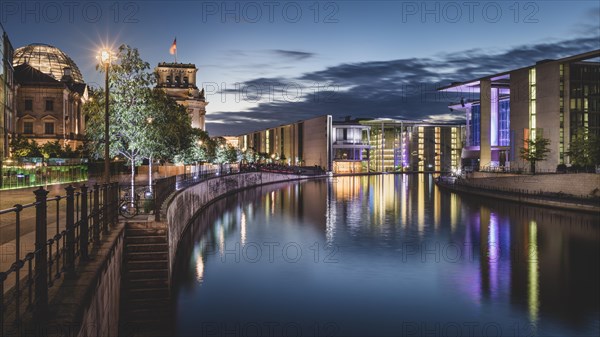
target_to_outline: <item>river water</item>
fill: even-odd
[[[191,226],[180,248],[173,281],[175,329],[180,336],[373,336],[377,335],[410,336],[587,336],[600,334],[600,218],[596,215],[561,211],[455,194],[438,190],[429,174],[342,177],[260,187],[220,200],[203,212]]]

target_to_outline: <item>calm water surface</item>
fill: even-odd
[[[382,175],[378,176],[344,177],[293,184],[265,186],[224,199],[212,206],[191,226],[187,242],[181,246],[177,271],[174,278],[176,334],[190,336],[347,336],[351,335],[458,336],[591,336],[600,334],[600,223],[598,216],[558,211],[459,195],[438,190],[430,175]]]

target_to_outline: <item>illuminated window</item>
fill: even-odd
[[[530,94],[529,101],[529,112],[530,118],[529,127],[531,131],[531,138],[534,139],[536,138],[536,130],[535,132],[536,126],[536,69],[532,68],[529,72],[529,90]]]
[[[499,146],[509,146],[510,144],[510,100],[503,100],[499,102]]]
[[[470,142],[469,142],[471,146],[480,146],[480,120],[481,114],[480,105],[473,105],[471,109],[471,120],[469,125],[470,129]]]

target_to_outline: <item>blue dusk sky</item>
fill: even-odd
[[[95,69],[97,51],[104,43],[116,48],[121,44],[128,44],[139,49],[143,58],[154,67],[159,61],[175,61],[168,49],[177,37],[178,62],[194,63],[198,69],[197,84],[205,88],[207,96],[207,129],[211,135],[237,134],[327,114],[336,117],[383,117],[438,121],[458,120],[464,116],[449,111],[447,104],[454,98],[437,96],[434,89],[444,85],[533,64],[539,60],[563,57],[600,48],[600,7],[596,1],[237,1],[11,1],[1,0],[0,19],[15,48],[32,43],[44,43],[56,46],[73,58],[89,85],[98,86],[102,79]]]

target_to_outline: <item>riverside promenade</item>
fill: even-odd
[[[0,211],[11,208],[18,204],[25,205],[35,202],[35,192],[40,186],[49,192],[47,197],[66,196],[66,187],[70,185],[78,189],[84,184],[89,188],[97,183],[101,185],[101,179],[96,179],[92,178],[85,181],[72,183],[45,185],[27,188],[17,189],[0,190]],[[8,269],[15,260],[16,246],[16,220],[14,214],[0,214],[0,271],[4,271]],[[20,251],[23,252],[33,251],[35,242],[35,212],[32,208],[23,210],[20,215]],[[57,202],[48,204],[48,238],[53,237],[58,232],[65,230],[66,220],[66,202]],[[129,183],[129,176],[123,175],[114,178],[121,185]],[[141,184],[147,183],[146,176],[141,176],[137,175],[136,183]]]
[[[5,267],[0,273],[0,336],[47,335],[114,335],[119,326],[119,303],[121,283],[121,266],[127,259],[125,253],[134,248],[131,237],[126,241],[127,223],[142,221],[145,226],[159,220],[172,200],[169,195],[189,195],[184,192],[193,186],[201,189],[202,198],[198,199],[203,204],[222,195],[253,186],[305,178],[296,172],[276,173],[270,172],[240,173],[230,172],[226,174],[213,173],[204,175],[190,174],[157,179],[153,195],[154,201],[151,213],[128,220],[118,217],[119,183],[97,185],[89,180],[85,186],[48,186],[48,191],[42,187],[32,190],[12,190],[2,198],[3,206],[10,206],[0,212],[15,218],[15,226],[28,219],[36,224],[31,232],[17,237],[20,244],[9,241],[3,244],[7,251],[3,258]],[[184,208],[178,207],[180,215],[193,214],[200,204],[194,204]],[[26,201],[29,192],[36,198],[21,206],[14,207],[12,202]],[[171,264],[177,242],[169,242],[169,260]],[[168,236],[179,239],[181,232],[177,231]],[[26,211],[31,211],[33,215],[21,217]],[[52,193],[61,194],[59,199]],[[39,327],[47,330],[38,331]]]

